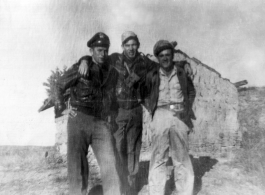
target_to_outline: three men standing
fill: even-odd
[[[93,57],[87,56],[80,59],[78,63],[73,65],[58,82],[58,91],[56,105],[59,110],[63,102],[63,94],[69,87],[71,92],[71,109],[74,113],[68,122],[68,161],[69,191],[71,195],[86,194],[88,179],[88,163],[86,157],[89,145],[91,145],[100,167],[104,194],[137,194],[135,187],[135,178],[139,168],[139,159],[141,146],[142,126],[142,104],[146,103],[147,107],[153,118],[151,126],[153,135],[152,140],[153,151],[150,163],[149,180],[150,195],[163,195],[165,191],[165,184],[167,180],[166,164],[170,155],[173,160],[176,189],[180,195],[191,195],[193,190],[194,175],[192,165],[188,153],[188,120],[189,113],[195,94],[194,87],[183,69],[178,67],[173,61],[174,46],[166,40],[158,41],[154,47],[154,54],[159,62],[159,66],[138,51],[140,44],[138,36],[129,30],[122,35],[123,54],[114,53],[108,57],[109,39],[104,33],[98,33],[87,42]],[[118,113],[116,120],[118,128],[114,135],[120,164],[122,172],[121,177],[123,183],[121,184],[116,165],[114,147],[112,137],[108,122],[104,121],[108,116],[111,105],[115,100],[118,104]]]

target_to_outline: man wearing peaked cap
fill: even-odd
[[[174,47],[168,40],[159,40],[154,46],[153,51],[159,62],[159,66],[158,66],[147,74],[146,81],[149,84],[147,90],[150,94],[148,105],[149,105],[148,109],[151,114],[153,119],[150,125],[151,129],[152,149],[149,172],[148,182],[150,195],[165,195],[167,176],[168,178],[166,165],[170,154],[174,168],[174,174],[176,190],[181,195],[192,195],[193,193],[194,173],[188,151],[188,134],[193,125],[190,122],[190,115],[192,111],[192,106],[195,96],[195,90],[192,81],[186,74],[184,70],[180,67],[178,63],[173,61]]]
[[[101,32],[96,33],[87,43],[87,46],[91,48],[93,47],[100,46],[109,48],[110,44],[110,42],[109,37],[105,34]]]
[[[57,109],[62,109],[64,102],[64,97],[63,95],[67,89],[70,89],[70,113],[67,125],[68,134],[67,151],[67,162],[69,182],[69,195],[83,195],[87,194],[89,166],[87,160],[88,148],[90,145],[99,163],[102,180],[104,195],[121,195],[121,187],[114,150],[113,138],[107,119],[109,115],[110,105],[114,94],[108,85],[111,81],[108,76],[113,74],[107,60],[110,43],[108,36],[100,31],[94,35],[88,42],[87,44],[90,49],[92,56],[84,56],[82,59],[86,60],[90,67],[88,75],[83,76],[78,72],[80,64],[80,60],[75,64],[58,80],[57,85],[56,101],[55,104]]]
[[[115,132],[114,135],[122,172],[123,182],[123,192],[127,195],[137,194],[135,177],[139,169],[139,159],[141,146],[142,128],[142,109],[141,105],[144,105],[146,97],[145,84],[146,73],[158,65],[147,57],[138,51],[140,44],[138,37],[133,31],[127,31],[122,34],[121,39],[123,53],[114,53],[109,56],[111,66],[115,68],[117,75],[112,74],[116,81],[113,86],[115,93],[118,106],[116,121],[118,128]],[[87,73],[90,67],[86,61],[83,61],[84,65],[84,70],[80,67],[80,73],[88,74]]]

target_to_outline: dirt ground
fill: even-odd
[[[195,174],[195,182],[194,195],[265,195],[265,180],[265,157],[264,153],[265,133],[264,127],[265,105],[264,94],[265,96],[265,89],[263,88],[256,91],[242,91],[240,94],[240,108],[239,115],[240,127],[244,135],[241,150],[231,152],[222,158],[214,159],[207,157],[192,158]],[[0,195],[68,195],[66,161],[56,153],[54,147],[36,147],[0,146]],[[139,195],[147,195],[147,185],[148,163],[144,162],[141,165],[141,173],[138,180],[140,182],[138,186],[139,191]],[[177,195],[174,191],[174,185],[171,178],[168,185],[168,194]],[[99,183],[98,176],[92,174],[91,179],[91,184]]]
[[[24,170],[19,169],[15,170],[4,170],[0,171],[0,178],[1,176],[0,183],[1,181],[0,188],[1,188],[0,193],[2,195],[17,195],[19,194],[24,195],[28,194],[29,195],[51,194],[58,195],[62,195],[67,194],[67,177],[66,168],[62,167],[54,169],[46,169],[41,167],[39,168]]]
[[[62,195],[67,194],[67,175],[66,164],[59,158],[47,158],[49,153],[53,153],[54,148],[50,147],[22,147],[0,146],[0,195],[38,195],[42,194],[53,195]]]
[[[242,167],[236,168],[231,162],[231,157],[217,160],[206,157],[202,157],[198,158],[192,158],[193,165],[195,173],[194,195],[248,195],[264,195],[265,191],[262,187],[262,184],[257,176],[247,174]],[[173,177],[168,181],[168,185],[169,191],[165,194],[178,195],[174,190]],[[138,195],[148,195],[147,186],[143,186],[142,190],[140,191]]]
[[[19,167],[6,168],[1,166],[0,175],[0,195],[68,195],[66,163],[55,162],[50,164],[43,159],[43,163],[38,164],[38,166],[28,167]],[[206,157],[201,157],[197,159],[193,159],[195,174],[195,186],[194,195],[221,195],[225,194],[230,195],[264,195],[265,193],[261,187],[260,181],[255,175],[251,176],[245,173],[242,168],[236,168],[232,166],[224,158],[224,162]],[[138,195],[143,195],[147,194],[147,185],[143,186],[138,186],[142,188]],[[146,177],[142,178],[143,184],[146,184]],[[177,194],[176,192],[172,192],[173,195]]]

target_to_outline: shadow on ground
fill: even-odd
[[[88,194],[89,195],[103,195],[103,189],[101,185],[97,185],[92,188],[91,189]]]
[[[206,174],[204,173],[209,172],[218,161],[209,157],[205,157],[193,158],[193,156],[190,156],[191,158],[194,170],[195,177],[194,186],[194,193],[192,194],[196,195],[198,194],[202,187],[202,177]],[[137,191],[139,192],[144,186],[148,184],[148,183],[149,161],[143,161],[145,162],[140,162],[139,173],[138,171],[136,182],[137,180],[136,187]],[[171,195],[175,188],[174,180],[174,176],[172,173],[172,176],[168,181],[166,185],[166,190],[165,195]],[[100,186],[96,186],[91,189],[91,190],[88,195],[101,195],[103,194],[102,187]],[[172,166],[172,163],[171,158],[168,163],[167,162],[168,166]]]
[[[196,195],[198,194],[202,187],[202,177],[206,174],[204,173],[209,172],[218,161],[207,156],[205,157],[193,158],[193,156],[191,156],[191,158],[193,166],[195,176],[194,185],[194,193],[192,194]]]
[[[192,194],[196,195],[198,194],[202,187],[202,177],[206,174],[204,173],[209,172],[218,161],[207,156],[205,157],[193,158],[193,156],[190,156],[191,158],[194,170],[195,177],[194,184],[194,193]],[[139,172],[137,176],[137,190],[140,191],[144,186],[148,184],[148,182],[149,160],[145,162],[141,162],[140,164],[140,168]],[[172,173],[172,177],[168,181],[166,185],[167,192],[166,190],[165,195],[171,195],[175,188],[174,180],[174,176]],[[172,162],[171,159],[167,162],[168,166],[172,166]]]

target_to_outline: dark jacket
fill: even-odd
[[[114,91],[111,87],[112,80],[110,76],[116,74],[110,67],[108,62],[104,63],[101,67],[93,62],[91,56],[84,56],[75,64],[68,70],[65,73],[57,82],[56,104],[62,104],[64,100],[63,97],[64,92],[68,89],[70,89],[70,102],[71,106],[75,107],[82,112],[92,115],[101,117],[105,117],[109,110],[110,105],[114,96]],[[78,71],[81,60],[86,60],[89,65],[88,75],[82,77]]]
[[[147,108],[151,114],[153,116],[157,107],[159,92],[160,78],[159,74],[159,70],[160,68],[158,63],[155,68],[147,74],[146,87],[148,94],[149,97],[147,103]],[[190,78],[186,76],[184,69],[182,68],[185,62],[183,61],[181,62],[175,62],[174,66],[177,66],[177,74],[181,88],[183,93],[185,105],[185,108],[186,112],[192,111],[191,109],[195,96],[195,89],[193,84]]]
[[[116,78],[116,82],[115,89],[117,101],[120,107],[127,109],[130,109],[140,105],[140,103],[143,103],[146,96],[145,93],[145,81],[147,73],[153,68],[155,63],[148,58],[142,53],[138,53],[135,59],[131,61],[123,54],[113,53],[110,57],[111,63],[114,67],[117,72],[118,77]]]

